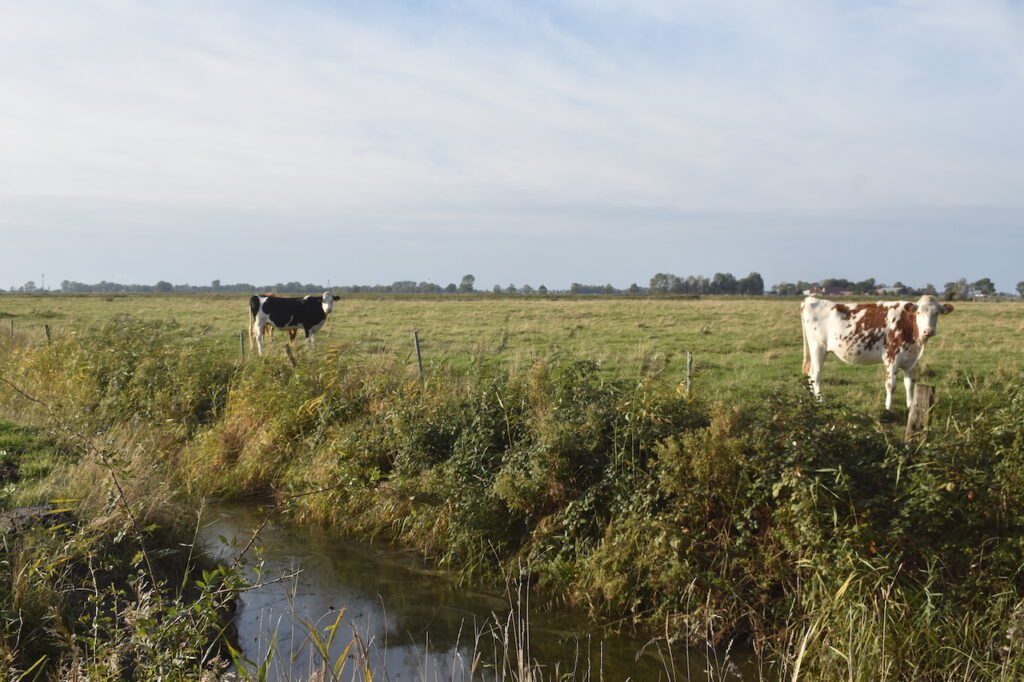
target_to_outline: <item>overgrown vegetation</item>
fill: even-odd
[[[207,563],[193,548],[198,517],[184,515],[171,487],[160,484],[148,447],[161,441],[129,437],[133,428],[153,430],[147,420],[121,421],[93,441],[81,433],[96,433],[98,423],[66,407],[40,421],[57,430],[54,438],[34,428],[0,422],[0,527],[4,533],[0,550],[0,669],[5,679],[190,680],[218,676],[226,667],[226,647],[233,597],[245,585],[236,569]],[[5,377],[1,391],[20,409],[9,411],[24,417],[27,405],[48,413],[46,404]],[[31,364],[42,356],[18,352],[29,377],[69,372],[68,381],[84,380],[87,373],[71,365],[58,371]],[[111,419],[101,386],[86,382],[80,388],[94,401],[88,409],[93,418]],[[130,410],[137,411],[154,397],[135,395]],[[179,422],[188,423],[187,415],[179,414]]]
[[[123,318],[42,344],[9,338],[0,357],[0,374],[52,406],[59,418],[126,455],[122,469],[132,481],[164,481],[161,495],[234,496],[325,491],[294,500],[296,518],[326,522],[346,533],[388,539],[413,547],[467,578],[485,581],[514,573],[551,603],[570,604],[607,620],[667,631],[677,641],[750,641],[776,671],[816,679],[1018,679],[1024,671],[1024,578],[1024,385],[1012,370],[983,377],[956,366],[945,374],[928,439],[908,445],[895,437],[892,425],[838,403],[814,404],[796,378],[732,403],[689,397],[653,355],[624,371],[560,350],[507,363],[481,351],[461,365],[430,361],[425,381],[400,356],[336,345],[298,354],[296,367],[276,356],[242,362],[214,348],[201,330]],[[52,417],[11,390],[0,390],[0,411],[22,423],[43,424]],[[143,432],[146,456],[131,452]]]

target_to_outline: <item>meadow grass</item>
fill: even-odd
[[[772,299],[413,297],[351,297],[341,301],[321,336],[321,348],[286,359],[279,336],[263,359],[239,356],[238,335],[248,318],[244,296],[52,296],[0,298],[0,317],[16,320],[13,338],[0,326],[0,374],[51,406],[52,414],[8,390],[0,391],[0,415],[24,424],[48,424],[55,415],[117,456],[98,462],[57,439],[69,465],[47,481],[53,495],[86,490],[92,507],[111,499],[110,470],[122,474],[127,500],[143,512],[177,495],[295,497],[292,514],[359,536],[393,539],[471,580],[515,573],[551,602],[584,609],[596,619],[649,627],[660,622],[675,642],[748,641],[788,677],[806,679],[1018,679],[1024,641],[1024,392],[1019,371],[1023,306],[1015,303],[960,303],[926,350],[923,380],[937,387],[938,400],[927,439],[904,444],[892,418],[881,419],[882,370],[827,362],[824,405],[810,400],[800,378],[801,344],[797,301]],[[410,337],[415,328],[425,343],[426,378],[417,377]],[[681,387],[687,350],[696,354],[694,392],[687,397]]]
[[[353,295],[342,298],[318,337],[321,344],[358,357],[387,354],[410,366],[414,364],[412,332],[417,330],[425,365],[463,371],[476,362],[497,362],[514,369],[556,356],[592,359],[616,377],[637,378],[657,372],[680,384],[685,379],[687,351],[693,353],[695,393],[713,400],[738,401],[761,398],[801,381],[802,346],[798,298],[759,298],[587,297],[458,295],[428,296]],[[174,321],[229,357],[239,356],[239,335],[246,332],[248,319],[247,296],[234,294],[140,295],[136,294],[78,295],[0,295],[0,334],[9,333],[11,319],[16,333],[31,339],[42,339],[44,324],[56,335],[95,327],[123,315],[151,321]],[[1024,305],[1012,302],[958,302],[953,314],[941,317],[938,336],[930,341],[919,368],[922,380],[944,390],[962,386],[981,390],[990,382],[1019,376],[1024,352]],[[829,356],[823,375],[823,393],[860,409],[879,411],[884,398],[882,367],[851,367]],[[283,344],[270,344],[270,355],[281,357]]]

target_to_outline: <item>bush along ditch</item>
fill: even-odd
[[[392,541],[414,548],[467,579],[484,582],[516,576],[550,604],[586,609],[599,619],[663,633],[682,643],[748,641],[777,670],[820,678],[1013,679],[1024,672],[1024,578],[1024,385],[1012,377],[986,396],[986,409],[934,422],[927,439],[907,445],[893,436],[892,426],[834,403],[816,404],[796,377],[791,389],[766,400],[713,405],[692,398],[657,374],[625,378],[588,360],[553,355],[514,369],[481,360],[462,372],[431,366],[424,382],[394,355],[349,353],[341,347],[298,352],[295,366],[273,355],[241,364],[210,350],[201,335],[162,325],[144,325],[132,350],[109,341],[121,331],[112,326],[2,356],[0,370],[47,398],[61,417],[90,433],[111,434],[128,424],[145,425],[161,472],[178,495],[235,497],[324,491],[295,498],[290,507],[297,519],[331,524],[343,533]],[[0,410],[23,421],[39,423],[47,416],[0,391]],[[973,405],[971,396],[951,396],[956,404]]]
[[[122,499],[52,498],[54,494],[68,495],[77,487],[91,485],[96,472],[72,451],[60,451],[34,429],[0,423],[0,454],[8,465],[4,470],[4,495],[0,519],[0,669],[5,679],[190,680],[219,675],[226,667],[233,598],[246,584],[235,570],[203,561],[187,542],[192,537],[175,507],[139,504],[130,514]],[[60,471],[50,483],[44,479]]]

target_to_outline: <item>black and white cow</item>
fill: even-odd
[[[291,331],[303,329],[309,344],[315,343],[315,335],[323,325],[333,308],[333,303],[340,298],[325,291],[321,297],[310,295],[300,298],[260,295],[253,295],[249,300],[251,317],[250,336],[250,347],[255,346],[261,355],[263,350],[263,335],[268,324],[276,328]]]

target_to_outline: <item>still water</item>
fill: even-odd
[[[678,648],[669,654],[663,642],[603,633],[587,620],[570,614],[553,614],[530,608],[523,594],[495,595],[465,589],[443,574],[425,569],[416,558],[395,548],[343,539],[320,527],[269,522],[259,535],[259,553],[248,551],[244,563],[250,572],[262,560],[262,573],[252,579],[263,585],[241,594],[235,619],[242,654],[256,665],[270,659],[270,680],[307,681],[322,663],[310,633],[314,629],[324,638],[327,627],[339,622],[329,660],[348,662],[339,679],[353,679],[357,661],[367,662],[375,680],[424,681],[512,680],[525,662],[540,667],[540,679],[556,679],[569,672],[572,680],[663,680],[688,681],[757,679],[745,665],[736,666],[737,651],[727,656]],[[207,552],[222,560],[233,561],[266,515],[254,505],[221,505],[208,510],[200,540]]]

